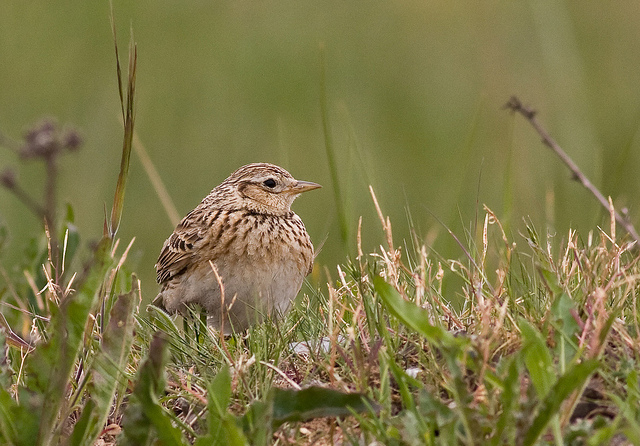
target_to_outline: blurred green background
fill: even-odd
[[[325,54],[327,112],[349,226],[348,253],[353,254],[358,217],[363,215],[363,246],[369,252],[385,241],[367,187],[373,185],[384,212],[391,216],[396,243],[409,236],[412,224],[420,238],[444,256],[461,257],[460,249],[434,217],[441,220],[462,238],[473,225],[483,203],[492,208],[520,244],[524,218],[531,219],[538,229],[563,237],[571,226],[584,237],[599,224],[608,227],[607,218],[593,198],[574,181],[524,120],[501,109],[512,94],[538,110],[541,121],[595,184],[620,207],[628,206],[634,223],[640,216],[635,198],[640,190],[637,128],[640,120],[640,2],[504,1],[406,1],[382,2],[306,1],[152,2],[115,0],[114,7],[122,55],[132,27],[139,52],[136,128],[182,216],[233,170],[248,162],[265,161],[282,165],[298,178],[322,183],[325,187],[300,198],[294,205],[317,245],[325,241],[317,262],[333,270],[347,255],[340,233],[321,119],[321,45]],[[80,152],[65,157],[61,164],[60,198],[75,207],[77,223],[85,240],[100,237],[105,204],[110,207],[119,167],[122,136],[108,1],[0,1],[0,131],[14,138],[47,115],[80,128],[86,143]],[[147,300],[156,294],[153,265],[163,242],[173,228],[140,164],[134,154],[120,235],[126,242],[136,236],[133,258]],[[39,223],[7,190],[0,190],[0,217],[11,235],[0,254],[5,269],[22,252],[28,238],[39,233]],[[36,193],[42,189],[42,166],[20,163],[13,152],[0,147],[0,169],[15,165],[24,188]]]

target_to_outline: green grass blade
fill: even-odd
[[[415,410],[415,400],[409,386],[410,377],[406,373],[396,362],[392,356],[386,353],[381,352],[380,356],[381,362],[391,373],[394,379],[404,407],[410,410]],[[422,386],[419,384],[418,388]],[[415,382],[411,384],[416,384]]]
[[[133,341],[135,301],[139,293],[138,281],[134,278],[131,292],[119,296],[111,310],[108,324],[105,331],[100,351],[94,360],[94,367],[93,382],[89,385],[87,390],[90,397],[79,421],[75,426],[69,444],[78,446],[94,443],[103,428],[112,407],[112,403],[117,387],[121,383],[123,374]]]
[[[231,397],[231,377],[229,367],[225,365],[221,369],[217,374],[208,387],[209,406],[209,411],[212,411],[220,417],[227,415],[227,410]]]
[[[345,197],[342,192],[338,174],[338,164],[336,159],[329,121],[328,110],[328,103],[326,81],[326,71],[325,50],[324,45],[320,45],[321,80],[320,86],[321,90],[321,98],[320,102],[322,123],[325,139],[325,146],[334,195],[341,237],[346,253],[350,247],[349,233],[349,225],[346,213],[345,202]]]
[[[436,326],[429,324],[429,313],[424,309],[412,303],[405,300],[394,287],[386,282],[382,277],[376,276],[373,280],[375,290],[379,295],[386,308],[405,325],[414,330],[436,345],[453,347],[457,347],[461,344],[453,335],[441,327]]]
[[[576,339],[576,335],[579,331],[579,327],[572,313],[576,311],[574,301],[563,291],[554,301],[551,307],[551,313],[553,317],[552,323],[556,332],[556,345],[557,355],[560,359],[560,369],[562,373],[567,365],[572,361],[578,350]]]
[[[259,400],[252,403],[247,411],[239,420],[245,434],[252,446],[265,446],[269,444],[269,440],[272,436],[273,405],[265,401]]]
[[[556,374],[553,367],[553,361],[550,351],[541,335],[534,327],[524,320],[520,320],[520,327],[524,342],[523,351],[525,364],[531,377],[531,380],[540,398],[544,398],[548,393],[556,381]]]
[[[329,417],[348,416],[354,412],[369,412],[370,407],[378,408],[376,404],[361,393],[346,393],[331,389],[313,386],[302,390],[272,388],[269,396],[273,409],[273,425],[274,429],[286,422],[299,421],[304,421],[320,417]]]
[[[164,371],[168,358],[168,344],[163,333],[158,332],[154,336],[150,345],[148,357],[143,363],[136,378],[135,387],[123,419],[123,433],[120,444],[129,445],[149,445],[156,435],[161,444],[170,445],[180,445],[185,443],[181,431],[173,425],[171,417],[167,414],[158,401],[158,395],[164,391],[165,383]]]
[[[153,322],[153,326],[157,329],[162,331],[168,334],[169,339],[176,339],[183,336],[180,330],[176,325],[174,320],[167,313],[152,304],[148,305],[146,310],[150,320]]]
[[[331,389],[315,386],[300,390],[272,388],[265,401],[257,401],[252,404],[247,412],[240,420],[244,431],[252,444],[265,445],[270,437],[272,432],[286,422],[299,422],[321,417],[336,417],[352,415],[354,413],[370,413],[372,408],[377,412],[379,406],[364,395],[359,393],[346,393]]]
[[[39,443],[50,444],[60,432],[58,423],[61,408],[65,402],[65,395],[77,356],[83,343],[88,315],[96,302],[99,291],[109,265],[109,247],[111,243],[109,239],[103,238],[96,251],[94,264],[79,291],[63,299],[59,307],[53,307],[50,324],[47,331],[50,335],[48,342],[38,347],[33,354],[28,357],[26,364],[26,387],[33,393],[32,398],[21,399],[22,402],[28,405],[27,409],[39,423]]]
[[[3,357],[0,361],[0,444],[14,445],[15,444],[35,444],[38,429],[37,420],[29,414],[25,407],[19,406],[13,398],[8,390],[11,384],[10,370],[8,369],[6,360]],[[0,352],[5,355],[7,346],[4,326],[0,328]]]
[[[546,428],[553,417],[558,414],[563,402],[575,391],[580,389],[593,372],[598,368],[599,364],[597,360],[588,360],[582,363],[576,364],[569,368],[567,372],[559,378],[557,382],[552,386],[540,405],[538,409],[538,413],[534,419],[531,426],[524,435],[523,446],[533,445]]]
[[[627,377],[626,381],[627,385],[627,397],[624,401],[613,394],[612,398],[620,410],[620,418],[624,419],[625,425],[623,429],[625,436],[635,445],[640,445],[640,385],[637,370],[633,370]]]
[[[39,418],[33,416],[33,412],[24,405],[18,405],[9,392],[1,387],[0,392],[0,444],[23,446],[29,446],[37,444]],[[24,390],[19,397],[29,398],[31,395]]]
[[[235,418],[227,409],[231,399],[231,376],[228,366],[223,366],[208,386],[208,431],[206,435],[201,437],[195,442],[195,446],[243,446],[248,444],[248,442]]]
[[[501,409],[502,411],[496,424],[496,428],[490,443],[491,445],[510,444],[515,444],[516,433],[515,428],[515,416],[518,403],[520,388],[518,362],[515,358],[509,359],[505,380],[502,381],[502,392],[500,397]]]

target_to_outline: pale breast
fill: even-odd
[[[212,225],[206,245],[200,251],[208,253],[208,258],[180,278],[180,284],[170,292],[180,294],[173,297],[183,303],[198,303],[210,314],[209,325],[219,326],[216,320],[220,319],[223,299],[226,307],[230,305],[228,322],[237,330],[243,329],[255,321],[274,312],[284,313],[301,288],[304,278],[310,272],[313,262],[313,247],[302,221],[293,211],[283,216],[264,215],[246,211],[237,211],[226,214],[223,225]],[[213,261],[224,287],[224,299],[221,295],[218,281],[207,260]]]

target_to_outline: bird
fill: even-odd
[[[227,335],[242,332],[265,318],[283,316],[300,290],[304,279],[312,270],[315,254],[310,237],[301,218],[291,210],[292,203],[301,193],[320,188],[318,183],[297,180],[283,168],[270,163],[254,163],[240,167],[214,189],[190,212],[180,221],[171,235],[165,241],[155,266],[160,290],[152,304],[169,313],[188,314],[188,305],[197,304],[207,313],[207,325]]]

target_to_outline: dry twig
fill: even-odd
[[[549,134],[536,118],[536,111],[526,106],[516,97],[513,95],[504,107],[515,113],[520,113],[532,126],[542,138],[542,142],[552,150],[570,170],[572,174],[572,178],[577,181],[590,191],[608,212],[612,211],[609,201],[589,180],[575,163]],[[627,232],[635,242],[635,249],[640,248],[640,238],[633,224],[625,217],[615,210],[613,210],[615,219]]]

